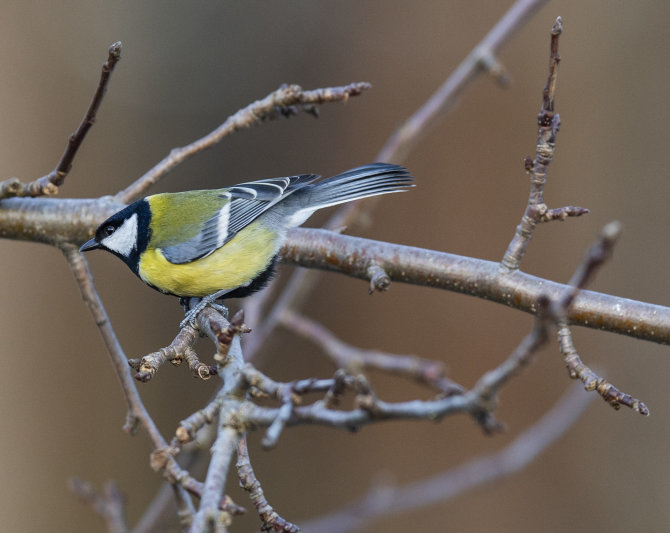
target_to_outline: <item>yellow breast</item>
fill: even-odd
[[[174,264],[167,261],[159,248],[147,249],[140,259],[137,272],[142,280],[164,292],[186,297],[204,297],[220,290],[232,290],[248,284],[269,266],[281,243],[276,233],[267,229],[260,224],[252,224],[241,231],[230,241],[210,255],[192,262],[183,264]]]

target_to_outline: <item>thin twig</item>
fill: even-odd
[[[65,244],[62,249],[79,287],[83,298],[91,313],[101,334],[125,396],[128,409],[128,415],[123,429],[132,435],[136,432],[138,425],[142,426],[147,432],[154,446],[154,454],[160,451],[165,455],[160,465],[170,476],[170,469],[177,465],[167,451],[169,447],[143,404],[135,383],[130,373],[126,357],[115,333],[105,309],[95,287],[87,262],[76,246]],[[178,507],[184,516],[190,515],[192,508],[190,499],[182,487],[176,486],[175,491]]]
[[[622,232],[622,225],[617,221],[613,221],[605,225],[597,239],[589,248],[585,254],[581,262],[568,283],[572,290],[566,292],[559,304],[563,309],[571,306],[579,292],[590,283],[597,271],[612,255],[614,246]]]
[[[246,436],[242,436],[238,441],[237,448],[237,469],[241,487],[248,492],[249,496],[257,511],[263,523],[262,530],[267,531],[272,530],[277,532],[294,533],[299,533],[300,529],[295,525],[282,518],[269,504],[265,496],[260,483],[256,477],[251,464],[247,447]]]
[[[33,197],[45,195],[49,196],[57,194],[67,175],[71,170],[74,158],[86,135],[95,121],[97,113],[107,88],[112,71],[120,59],[122,46],[120,41],[111,45],[108,52],[108,59],[103,65],[100,80],[93,98],[77,130],[70,136],[65,150],[56,168],[46,175],[28,184],[24,184],[15,178],[0,183],[0,198],[17,197]]]
[[[339,339],[328,329],[303,315],[287,310],[282,316],[282,324],[286,327],[317,344],[331,359],[338,368],[357,372],[365,368],[373,368],[405,376],[432,387],[447,395],[465,392],[463,387],[445,377],[444,363],[415,356],[391,354],[376,350],[366,350],[345,343]]]
[[[560,57],[558,53],[558,42],[563,28],[562,21],[559,16],[552,27],[550,43],[550,56],[548,77],[543,92],[541,111],[538,116],[538,133],[535,162],[531,162],[530,158],[525,159],[524,166],[530,177],[530,191],[526,208],[523,216],[507,249],[501,262],[501,266],[505,272],[512,272],[518,270],[522,259],[526,251],[538,223],[558,219],[562,219],[570,215],[577,216],[589,211],[582,208],[563,208],[558,211],[550,211],[544,202],[544,188],[546,183],[548,167],[553,160],[556,139],[560,126],[560,116],[555,111],[555,91]]]
[[[111,324],[105,309],[94,285],[87,261],[74,245],[63,245],[63,252],[75,277],[83,297],[99,329],[111,358],[125,396],[128,408],[133,417],[134,423],[124,429],[134,434],[138,423],[145,428],[156,448],[164,447],[166,443],[145,407],[129,371],[126,357]]]
[[[314,114],[315,106],[330,102],[342,102],[360,94],[371,86],[366,82],[358,82],[346,86],[326,88],[307,91],[296,85],[283,86],[262,99],[254,102],[231,116],[217,128],[208,134],[184,147],[172,149],[166,157],[132,184],[114,196],[116,201],[128,203],[140,197],[165,174],[191,156],[218,143],[225,137],[239,130],[279,116],[289,116],[301,110]]]
[[[644,415],[649,415],[649,410],[643,402],[619,390],[605,379],[598,376],[587,366],[583,363],[577,352],[572,339],[572,334],[564,317],[564,310],[570,306],[582,288],[588,284],[602,264],[611,257],[616,242],[621,233],[621,224],[617,222],[611,222],[604,227],[598,239],[587,251],[582,261],[569,282],[570,290],[566,291],[560,301],[555,302],[554,314],[557,318],[559,346],[571,378],[581,380],[588,391],[597,391],[600,396],[615,409],[619,409],[622,404],[629,407]]]
[[[175,433],[175,437],[180,446],[193,440],[200,428],[217,420],[218,415],[221,407],[221,398],[218,394],[206,407],[197,411],[181,421]]]
[[[518,0],[459,65],[444,83],[388,140],[377,156],[378,161],[398,163],[404,161],[409,152],[418,141],[430,132],[435,122],[453,108],[462,94],[481,73],[491,72],[492,65],[496,67],[493,71],[495,75],[501,71],[495,57],[501,46],[525,24],[548,0]]]
[[[81,500],[89,505],[103,520],[108,533],[128,533],[129,529],[127,525],[125,509],[125,499],[119,488],[117,483],[113,481],[107,481],[100,492],[92,484],[77,478],[71,478],[68,483],[70,490]]]
[[[578,379],[584,384],[584,388],[588,391],[595,391],[610,405],[615,409],[619,409],[623,405],[633,409],[646,417],[650,414],[649,410],[645,403],[640,400],[620,391],[607,380],[599,376],[583,363],[574,345],[572,338],[572,334],[568,326],[564,323],[559,326],[557,334],[560,349],[570,376],[573,379]]]
[[[217,368],[200,361],[193,347],[197,339],[197,331],[189,325],[185,325],[179,332],[171,344],[157,351],[146,355],[139,359],[128,359],[128,365],[136,371],[135,379],[142,382],[148,382],[155,374],[160,366],[168,360],[175,366],[178,366],[185,360],[193,376],[203,380],[207,380],[217,373]]]
[[[160,366],[169,360],[175,365],[179,365],[186,356],[187,351],[193,347],[197,339],[197,333],[194,328],[187,326],[179,330],[178,334],[168,346],[146,355],[139,359],[128,359],[128,365],[136,371],[135,379],[142,382],[148,382],[155,374]]]

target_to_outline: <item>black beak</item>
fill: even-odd
[[[79,249],[80,252],[91,251],[89,250],[99,249],[100,245],[97,240],[94,238],[88,241],[82,245]]]

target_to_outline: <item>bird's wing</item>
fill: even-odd
[[[227,243],[241,230],[279,201],[299,188],[320,177],[314,174],[303,174],[294,176],[267,179],[243,183],[232,187],[221,193],[223,197],[228,199],[214,215],[204,222],[201,229],[197,235],[187,241],[162,248],[162,253],[167,260],[174,264],[182,264],[194,261],[210,254]]]

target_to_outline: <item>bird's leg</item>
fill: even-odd
[[[212,307],[221,313],[227,318],[228,312],[227,308],[223,305],[216,304],[215,301],[223,296],[230,291],[226,290],[220,290],[201,299],[197,298],[180,298],[180,302],[184,305],[186,313],[184,320],[180,324],[180,328],[183,328],[187,324],[195,327],[197,315],[207,306],[211,306]]]

